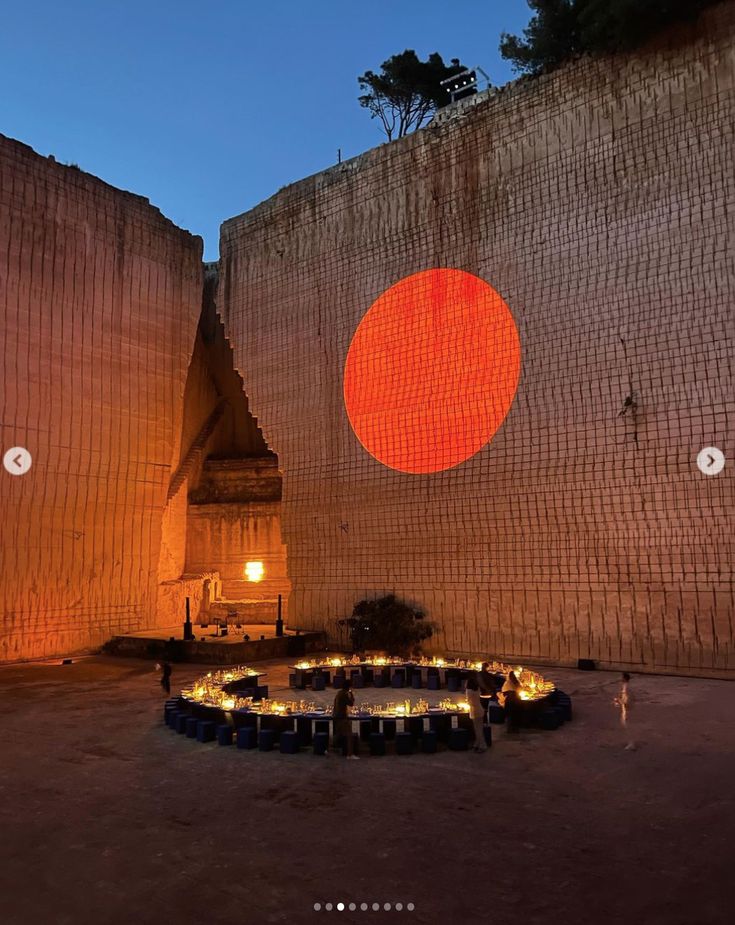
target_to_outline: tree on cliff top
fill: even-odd
[[[511,61],[516,71],[532,74],[552,70],[574,56],[587,53],[592,54],[630,50],[643,43],[663,28],[678,22],[695,19],[701,11],[720,0],[526,0],[534,13],[522,37],[504,33],[501,38],[500,50],[503,57]]]
[[[426,61],[421,61],[414,50],[408,49],[402,53],[394,55],[382,63],[379,74],[369,70],[358,78],[359,87],[365,92],[358,98],[360,105],[367,109],[373,118],[378,118],[389,141],[394,138],[401,138],[413,129],[421,127],[436,110],[450,102],[448,90],[441,86],[441,81],[465,69],[458,59],[452,59],[450,66],[445,64],[440,54],[432,53]]]

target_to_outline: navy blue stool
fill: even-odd
[[[332,685],[333,689],[337,690],[341,690],[343,688],[344,682],[346,679],[346,675],[344,670],[339,670],[335,672],[334,677],[332,681]]]
[[[434,691],[441,689],[441,682],[440,677],[438,673],[430,673],[427,677],[427,689]]]
[[[297,732],[293,731],[283,731],[280,736],[279,743],[279,749],[281,754],[298,754],[300,749],[299,737]]]
[[[217,725],[217,741],[220,746],[230,746],[233,742],[233,728],[227,724]]]
[[[423,683],[422,676],[420,671],[417,670],[413,672],[411,680],[411,685],[413,689],[420,689],[423,687]]]
[[[320,719],[315,721],[315,734],[325,734],[329,737],[331,730],[331,721],[327,719]]]
[[[313,691],[325,691],[325,676],[320,672],[314,674],[312,680],[311,686]]]
[[[166,701],[164,708],[164,721],[166,725],[170,725],[171,719],[171,715],[176,712],[178,712],[179,706],[178,699],[171,701]]]
[[[299,737],[300,746],[311,746],[313,738],[312,721],[309,716],[298,716],[296,719],[296,730]]]
[[[185,712],[179,712],[175,717],[175,719],[172,725],[172,728],[175,728],[176,732],[180,734],[186,734],[186,722],[189,717],[189,714]]]
[[[254,700],[258,700],[267,699],[269,695],[269,689],[267,685],[266,685],[256,687],[256,692],[253,698]]]
[[[374,687],[378,688],[382,688],[386,686],[386,675],[384,669],[380,668],[377,668],[374,673],[373,682]]]
[[[488,722],[492,724],[503,724],[505,721],[505,710],[500,704],[494,701],[490,701],[488,705]]]
[[[464,728],[456,727],[451,730],[449,737],[448,746],[450,750],[459,751],[463,751],[468,750],[470,737],[468,731]]]
[[[261,729],[258,735],[258,750],[264,752],[273,750],[275,742],[275,731],[272,729]]]
[[[430,731],[436,733],[438,741],[444,742],[448,741],[449,735],[452,727],[451,722],[451,717],[444,715],[430,715],[429,722]]]
[[[453,673],[448,675],[447,680],[447,689],[449,692],[456,693],[460,691],[461,687],[461,681],[460,677],[456,674]]]
[[[370,735],[369,742],[370,754],[373,756],[384,756],[386,753],[386,742],[385,737],[382,733],[376,732],[372,732]]]
[[[352,683],[353,688],[357,689],[361,689],[365,687],[365,681],[363,676],[361,672],[353,672]]]
[[[393,673],[391,680],[391,686],[394,688],[403,688],[405,684],[405,674],[401,671],[397,671]]]
[[[297,685],[297,677],[296,673],[289,673],[289,687],[296,690],[299,685]]]
[[[432,754],[437,752],[438,737],[436,731],[425,731],[421,740],[421,748],[423,753]]]
[[[487,747],[492,747],[492,727],[486,723],[483,727],[483,732],[485,743]]]
[[[396,754],[401,755],[409,755],[413,754],[413,747],[414,739],[410,732],[398,732],[395,740]]]
[[[391,740],[395,739],[396,735],[396,729],[397,727],[396,720],[392,719],[385,719],[382,724],[383,728],[383,734],[386,740]]]
[[[423,718],[420,716],[408,716],[404,722],[404,730],[411,735],[414,741],[419,739],[423,733]]]
[[[572,703],[571,698],[567,695],[559,692],[557,703],[562,709],[565,721],[572,721]]]
[[[555,709],[547,709],[542,712],[539,718],[539,724],[542,730],[554,730],[558,728],[559,722]]]
[[[359,733],[361,741],[369,741],[370,736],[373,730],[373,726],[371,718],[366,720],[360,720],[359,727]]]
[[[196,737],[198,741],[204,743],[214,741],[216,737],[216,723],[210,720],[198,720],[197,727]]]
[[[328,733],[318,732],[313,735],[313,754],[319,756],[326,755],[329,742],[329,737]]]
[[[244,726],[237,729],[236,738],[237,749],[255,749],[258,743],[258,735],[256,727],[252,726]]]
[[[191,738],[196,738],[197,734],[197,726],[199,721],[196,717],[192,716],[187,716],[185,722],[185,733],[186,737]]]

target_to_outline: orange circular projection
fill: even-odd
[[[404,278],[380,295],[359,323],[347,355],[344,374],[344,400],[351,426],[365,449],[385,466],[408,473],[430,473],[449,469],[467,460],[492,439],[511,407],[520,376],[520,343],[517,329],[508,306],[491,285],[467,272],[451,269],[431,269]]]

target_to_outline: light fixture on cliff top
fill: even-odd
[[[247,580],[253,582],[260,582],[264,577],[264,566],[262,561],[251,561],[246,562],[244,570]]]
[[[478,92],[478,73],[486,80],[486,89],[490,87],[490,80],[488,76],[481,67],[477,66],[474,68],[468,68],[441,81],[440,84],[449,94],[452,103],[474,94]]]

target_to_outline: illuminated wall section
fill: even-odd
[[[22,445],[30,450],[34,461],[29,473],[15,478],[0,470],[0,509],[3,523],[0,549],[0,661],[70,653],[100,645],[116,633],[154,626],[163,515],[173,462],[178,458],[184,387],[202,302],[201,240],[175,227],[143,198],[118,190],[87,174],[36,155],[29,147],[0,136],[0,431],[3,447]]]
[[[719,445],[732,459],[734,288],[728,217],[735,210],[733,7],[726,4],[633,57],[581,62],[447,112],[426,130],[297,183],[222,227],[219,307],[255,412],[284,472],[283,533],[289,551],[290,619],[304,627],[332,627],[363,596],[393,592],[419,604],[438,625],[437,649],[566,662],[589,656],[609,665],[721,674],[733,671],[733,464],[711,479],[699,473],[694,460],[702,446]]]

